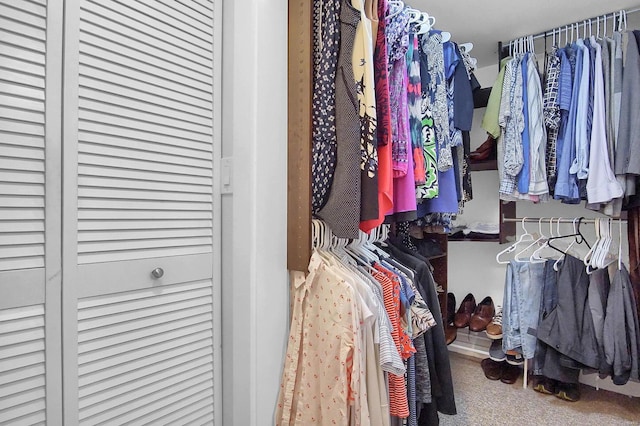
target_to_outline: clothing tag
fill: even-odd
[[[534,336],[537,336],[537,329],[532,329],[534,328],[529,327],[527,331],[527,334]]]

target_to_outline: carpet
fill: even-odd
[[[604,390],[600,390],[581,384],[581,399],[576,402],[568,402],[551,395],[544,395],[532,390],[530,382],[528,389],[523,389],[522,377],[513,385],[486,379],[480,366],[479,359],[468,358],[452,352],[450,356],[457,409],[458,414],[454,416],[440,414],[440,424],[444,426],[451,425],[497,426],[506,425],[554,425],[571,426],[604,425],[608,426],[627,425],[640,425],[640,399]]]

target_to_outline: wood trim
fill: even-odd
[[[46,420],[48,424],[63,424],[63,399],[61,390],[63,386],[62,363],[62,217],[62,115],[63,67],[63,16],[64,0],[48,0],[47,6],[46,60],[45,81],[45,176],[46,181],[45,204],[45,264],[43,281],[45,302],[45,330],[46,348],[45,352],[46,372]]]
[[[289,270],[306,271],[311,253],[311,116],[312,94],[312,71],[311,2],[304,0],[289,0],[288,45],[288,188],[287,231],[288,239],[287,262]]]
[[[62,399],[63,425],[77,425],[79,421],[78,364],[78,320],[77,316],[78,262],[77,226],[78,210],[78,185],[77,166],[78,162],[79,82],[79,74],[80,0],[64,0],[64,46],[62,109],[62,189],[62,268],[63,272],[62,295]]]

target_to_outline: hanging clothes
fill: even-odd
[[[388,61],[386,31],[386,18],[388,10],[387,0],[378,0],[378,23],[374,56],[374,69],[376,100],[378,155],[378,215],[376,219],[361,221],[360,228],[363,232],[367,233],[383,223],[387,213],[393,209],[393,177],[391,111],[389,88]]]
[[[335,119],[336,115],[336,102],[335,85],[340,39],[340,0],[314,1],[313,14],[313,20],[315,31],[313,31],[313,67],[312,132],[312,212],[316,213],[326,204],[330,191],[336,166],[336,155],[337,147]]]
[[[316,215],[323,219],[330,227],[337,236],[347,238],[357,238],[360,220],[361,186],[361,125],[357,99],[357,91],[352,64],[352,56],[356,35],[356,30],[361,18],[361,12],[351,6],[350,0],[342,0],[340,12],[340,54],[338,60],[337,77],[335,81],[336,110],[337,156],[336,168],[328,199],[324,207]]]
[[[356,29],[352,59],[353,77],[355,81],[360,127],[360,145],[361,159],[359,164],[361,172],[361,188],[360,221],[377,219],[379,214],[378,201],[378,175],[377,134],[377,122],[373,50],[374,42],[372,31],[372,23],[367,14],[364,0],[352,0],[353,7],[359,11],[361,16]]]

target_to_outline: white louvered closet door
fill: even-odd
[[[60,162],[61,48],[62,44],[61,29],[54,26],[62,16],[62,1],[1,0],[0,5],[0,425],[60,424],[61,387],[60,316]]]
[[[211,424],[214,417],[214,371],[213,254],[213,207],[213,3],[207,0],[79,0],[78,5],[76,98],[70,95],[65,104],[77,127],[77,173],[67,170],[64,188],[78,192],[73,210],[65,210],[65,224],[76,227],[74,237],[65,233],[65,250],[74,252],[76,272],[70,275],[77,305],[77,341],[65,341],[65,348],[77,356],[77,408],[71,395],[65,395],[67,408],[77,409],[79,424],[93,425],[150,424]],[[67,82],[74,81],[74,75],[67,73]]]

